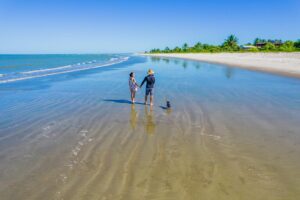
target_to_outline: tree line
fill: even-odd
[[[287,52],[300,51],[300,39],[296,41],[286,40],[288,41],[264,39],[256,38],[253,43],[249,43],[240,46],[238,43],[238,38],[234,35],[229,35],[221,45],[216,45],[204,44],[199,42],[192,46],[190,46],[186,43],[183,44],[182,47],[176,47],[172,49],[168,47],[164,49],[153,49],[148,52],[151,53],[198,53],[202,52],[203,53],[208,52],[206,53],[221,52]]]

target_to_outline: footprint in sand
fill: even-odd
[[[55,133],[51,133],[51,131],[56,124],[56,122],[50,122],[49,124],[42,128],[43,132],[44,133],[40,136],[47,138],[54,137],[57,135]]]
[[[71,157],[69,161],[65,166],[66,167],[68,167],[71,171],[75,166],[75,165],[79,163],[78,160],[78,158],[79,154],[84,146],[88,143],[93,141],[93,138],[87,136],[88,130],[83,129],[83,130],[80,131],[79,134],[81,137],[77,143],[71,151]]]
[[[50,130],[56,123],[57,122],[50,122],[47,126],[43,127],[43,130],[46,131]]]
[[[63,200],[63,198],[61,196],[61,192],[59,190],[57,193],[56,191],[56,195],[54,199],[55,200]]]
[[[83,137],[87,137],[88,130],[81,130],[80,133],[81,136]]]
[[[62,183],[66,183],[68,178],[65,174],[61,174],[59,175],[59,179]]]
[[[221,138],[221,136],[209,134],[205,134],[203,133],[200,135],[213,138],[215,140],[220,140]]]
[[[50,130],[51,127],[49,126],[45,126],[47,127],[43,127],[44,132],[45,131]]]

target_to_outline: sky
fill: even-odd
[[[197,42],[213,44],[221,44],[229,34],[235,34],[239,39],[240,44],[251,42],[257,37],[271,39],[295,40],[300,39],[300,0],[76,0],[0,0],[0,54],[14,53],[113,53],[146,51],[155,48],[160,48],[180,46],[186,42],[191,46]]]

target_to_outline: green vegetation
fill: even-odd
[[[298,49],[300,49],[300,39],[298,40],[294,43],[294,47]]]
[[[223,49],[226,51],[235,51],[239,50],[238,42],[238,38],[234,35],[230,35],[224,42],[221,47],[221,51]]]
[[[186,43],[183,44],[181,48],[177,46],[171,50],[168,46],[163,50],[157,49],[153,49],[148,53],[203,53],[226,52],[289,52],[300,51],[300,39],[296,41],[284,41],[276,39],[277,40],[268,40],[264,39],[256,38],[253,43],[248,43],[244,45],[238,45],[238,38],[234,35],[229,35],[221,45],[217,45],[203,44],[199,42],[194,45],[195,46],[190,46]]]

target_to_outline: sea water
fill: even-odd
[[[67,73],[85,70],[107,66],[112,65],[126,61],[128,57],[115,54],[74,55],[58,55],[52,54],[54,55],[0,55],[0,84],[3,83],[13,82],[23,80],[41,77]]]

